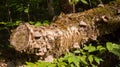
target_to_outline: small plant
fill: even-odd
[[[0,22],[1,28],[0,26],[0,31],[6,29],[14,28],[14,27],[19,25],[21,21],[18,21],[14,22]]]
[[[81,65],[85,67],[86,66],[90,66],[95,67],[100,64],[101,61],[103,61],[103,59],[99,57],[98,56],[106,51],[106,48],[100,45],[96,47],[91,45],[91,44],[88,46],[85,45],[83,49],[80,49],[74,52],[75,54],[79,54],[80,59],[81,61]]]
[[[25,63],[28,64],[24,66],[27,67],[56,67],[56,64],[48,62],[39,61],[34,63],[28,62]]]
[[[120,45],[118,44],[113,43],[109,42],[107,42],[106,45],[107,48],[109,52],[110,52],[118,56],[120,61]]]
[[[46,26],[50,24],[52,22],[47,21],[49,20],[45,20],[42,22],[39,21],[35,22],[30,21],[29,23],[32,25],[34,25],[38,27],[43,25]]]
[[[97,65],[99,65],[102,60],[103,62],[103,59],[97,56],[100,54],[104,53],[106,50],[106,48],[102,46],[101,45],[96,47],[91,45],[91,44],[88,46],[84,46],[84,48],[82,49],[78,49],[74,51],[71,53],[69,53],[65,54],[65,56],[58,59],[54,59],[54,61],[53,62],[49,62],[39,61],[35,63],[28,62],[25,64],[28,64],[24,66],[26,67],[82,67],[80,66],[85,67],[92,66],[93,67],[97,67]],[[97,54],[94,54],[95,53]]]
[[[17,21],[15,22],[0,22],[0,27],[1,25],[0,30],[0,31],[3,30],[7,29],[8,30],[12,29],[11,28],[15,29],[14,28],[19,25],[22,21]],[[42,21],[44,22],[36,21],[38,22],[31,22],[33,21],[28,22],[29,24],[34,25],[38,27],[44,25],[45,25],[45,26],[50,24],[51,23],[47,20]]]

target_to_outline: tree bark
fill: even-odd
[[[51,55],[54,57],[58,57],[65,53],[65,52],[69,52],[70,49],[77,48],[81,48],[79,47],[90,40],[96,40],[98,36],[100,36],[111,33],[119,28],[120,28],[120,12],[119,14],[120,1],[118,0],[111,2],[103,7],[99,7],[86,11],[79,13],[74,13],[63,15],[58,16],[57,20],[53,22],[48,26],[44,26],[36,27],[27,23],[23,24],[20,24],[13,32],[10,37],[10,42],[13,47],[18,51],[24,52],[31,53],[41,56],[46,57]]]

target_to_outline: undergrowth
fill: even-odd
[[[99,45],[97,46],[93,46],[92,44],[86,45],[81,49],[77,49],[73,51],[70,53],[64,54],[66,55],[57,59],[53,59],[55,60],[52,62],[46,62],[39,60],[39,61],[34,63],[30,62],[26,62],[26,65],[23,66],[28,67],[98,67],[102,61],[103,63],[104,61],[104,60],[102,56],[100,56],[106,52],[109,52],[114,54],[118,56],[120,61],[120,45],[114,43],[108,42],[107,41],[106,46]],[[116,67],[118,66],[119,67],[120,65],[120,64],[117,64]]]

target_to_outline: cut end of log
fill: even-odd
[[[27,26],[23,24],[22,24],[18,27],[17,28],[17,29],[13,31],[13,32],[10,38],[10,43],[16,50],[21,51],[27,48],[28,47],[28,43],[29,39],[28,41],[29,37],[29,32]]]

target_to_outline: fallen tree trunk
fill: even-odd
[[[13,32],[10,37],[10,42],[13,47],[18,51],[23,51],[28,53],[32,53],[41,56],[46,57],[50,55],[55,56],[53,57],[58,57],[66,52],[67,52],[71,49],[76,48],[80,48],[80,46],[90,40],[96,40],[98,36],[99,36],[111,33],[119,28],[120,28],[120,11],[120,1],[118,0],[112,2],[111,3],[104,6],[105,7],[100,7],[92,9],[79,13],[75,13],[63,15],[58,16],[57,20],[56,20],[53,22],[48,26],[44,26],[36,27],[27,23],[19,25]]]

